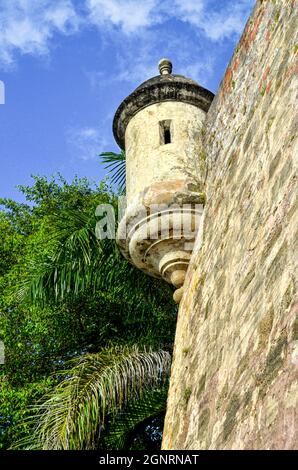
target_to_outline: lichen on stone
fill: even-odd
[[[239,398],[235,393],[230,400],[227,406],[225,417],[225,420],[223,426],[223,440],[226,441],[233,430],[236,424],[236,416],[238,411],[240,407],[240,400]]]
[[[206,374],[207,373],[203,374],[199,380],[198,389],[197,388],[196,398],[199,399],[205,388],[206,378]]]
[[[283,331],[277,341],[272,345],[266,358],[265,366],[263,370],[257,377],[256,383],[260,388],[260,397],[263,398],[266,394],[267,389],[272,383],[278,374],[281,369],[284,362],[287,345],[288,341],[286,331]]]
[[[272,328],[274,316],[274,310],[272,306],[271,306],[266,314],[262,319],[260,323],[258,328],[259,338],[259,343],[258,348],[261,349],[265,347],[268,343],[269,338]]]
[[[210,410],[209,408],[205,408],[200,415],[198,421],[198,441],[203,440],[207,431],[209,422],[210,420]]]
[[[192,389],[189,387],[188,387],[184,389],[182,399],[183,406],[186,408],[188,404],[190,397],[192,393]]]

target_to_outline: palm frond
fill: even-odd
[[[98,240],[95,233],[96,217],[82,212],[69,210],[57,215],[53,221],[54,227],[52,237],[57,240],[56,247],[41,260],[40,257],[31,259],[28,264],[26,277],[22,279],[22,284],[18,286],[17,301],[28,297],[32,302],[44,304],[54,301],[59,302],[67,296],[75,297],[85,291],[89,290],[95,292],[103,291],[120,298],[122,302],[131,305],[148,306],[151,302],[155,302],[159,284],[138,270],[125,260],[120,253],[114,240],[107,239],[103,240]]]
[[[55,250],[46,255],[42,260],[40,258],[31,260],[28,266],[28,272],[25,280],[19,290],[17,296],[19,300],[28,295],[32,301],[39,301],[46,302],[53,299],[62,300],[69,293],[76,295],[88,287],[92,281],[92,276],[95,271],[95,267],[101,259],[102,253],[102,246],[95,234],[95,219],[79,211],[65,211],[64,213],[57,215],[54,221],[56,226],[52,237],[58,241]]]
[[[101,153],[99,157],[102,157],[102,161],[105,165],[105,167],[111,175],[111,182],[118,185],[121,191],[125,191],[126,173],[126,168],[125,164],[126,160],[125,153],[122,149],[120,153],[108,152]]]
[[[163,386],[148,391],[143,395],[141,399],[130,402],[126,408],[122,412],[117,415],[117,419],[110,422],[104,433],[104,445],[105,449],[119,450],[128,449],[130,440],[137,428],[143,423],[158,416],[165,415],[168,389],[168,384],[164,384]]]
[[[112,420],[125,409],[128,404],[143,397],[146,392],[153,388],[161,386],[169,375],[170,367],[170,354],[165,351],[154,352],[150,350],[142,350],[135,346],[130,348],[126,346],[122,347],[117,346],[105,349],[98,353],[85,355],[67,372],[63,372],[64,378],[56,388],[49,394],[44,402],[37,407],[32,419],[35,424],[35,430],[31,437],[25,441],[19,443],[18,446],[34,449],[54,450],[59,449],[65,450],[90,449],[96,448],[102,432],[106,425],[107,419]]]

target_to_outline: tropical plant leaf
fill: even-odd
[[[141,349],[136,346],[130,348],[126,346],[122,347],[117,346],[105,349],[98,353],[85,355],[75,363],[71,369],[63,373],[63,380],[50,393],[44,402],[37,407],[35,413],[31,418],[31,422],[35,423],[35,430],[31,437],[25,441],[19,442],[17,446],[33,449],[55,450],[60,449],[64,450],[93,449],[98,447],[98,442],[109,418],[111,422],[133,401],[141,399],[147,391],[163,385],[164,381],[168,378],[170,370],[170,353],[161,350],[157,352]]]
[[[122,302],[131,305],[148,306],[152,301],[156,307],[156,294],[160,286],[159,282],[149,278],[125,260],[120,253],[115,241],[110,239],[98,240],[95,233],[96,219],[95,215],[82,212],[69,210],[56,215],[53,219],[53,228],[51,237],[56,240],[55,248],[42,259],[34,257],[29,263],[26,277],[18,288],[17,299],[21,300],[27,296],[31,302],[45,304],[52,301],[59,302],[70,296],[74,298],[83,292],[89,290],[93,292],[103,291],[120,298]]]
[[[113,184],[117,184],[122,192],[126,191],[125,190],[126,178],[126,165],[125,167],[126,158],[125,153],[122,149],[120,153],[108,152],[101,153],[100,156],[102,159],[102,161],[105,165],[105,167],[111,175],[111,181]]]
[[[140,426],[145,422],[158,416],[165,414],[166,408],[168,388],[168,384],[166,382],[164,385],[146,392],[140,399],[131,401],[124,410],[117,415],[117,419],[110,422],[104,432],[103,441],[105,449],[120,450],[124,449],[128,450],[130,446],[130,441],[133,435]]]

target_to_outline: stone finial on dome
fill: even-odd
[[[159,61],[158,65],[159,71],[161,75],[170,74],[171,74],[172,70],[172,63],[169,59],[165,58],[163,58]]]

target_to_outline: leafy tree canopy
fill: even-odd
[[[7,448],[30,434],[30,426],[23,419],[30,414],[30,405],[44,394],[50,392],[61,379],[57,372],[65,368],[68,360],[99,351],[117,345],[138,345],[155,349],[170,350],[173,339],[176,309],[173,303],[170,287],[141,273],[121,257],[112,239],[99,243],[94,235],[96,206],[100,204],[111,204],[117,209],[117,197],[105,183],[93,184],[86,179],[75,178],[70,184],[59,175],[50,179],[34,176],[32,186],[18,186],[27,203],[21,203],[8,199],[0,199],[0,337],[5,345],[5,364],[0,366],[0,448]],[[63,280],[58,287],[55,279]]]

